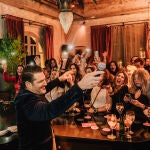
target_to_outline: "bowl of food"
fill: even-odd
[[[111,130],[110,128],[104,127],[106,128],[102,128],[100,131],[102,135],[106,135],[110,134]]]

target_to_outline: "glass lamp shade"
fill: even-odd
[[[73,13],[70,11],[61,11],[59,15],[59,19],[63,29],[66,34],[67,34],[71,25],[73,21]]]

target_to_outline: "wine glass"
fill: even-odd
[[[121,102],[117,102],[116,105],[116,109],[118,112],[121,119],[121,117],[122,113],[124,109],[124,104]]]
[[[135,115],[134,111],[130,110],[126,112],[127,116],[128,114],[129,116],[132,121],[132,123],[133,123],[135,119]],[[133,134],[134,133],[131,129],[131,125],[129,129],[129,134]]]
[[[148,109],[148,113],[147,116],[150,122],[150,106],[146,109]]]
[[[84,117],[86,120],[90,120],[91,118],[89,111],[88,113],[89,108],[90,110],[91,104],[89,100],[85,100],[84,103],[84,107],[86,110],[86,116]]]
[[[149,121],[147,121],[144,123],[142,123],[146,126],[150,126],[150,106],[148,106],[144,111],[144,113],[146,116],[148,120]]]
[[[106,101],[105,106],[107,113],[109,113],[111,106],[111,105],[108,101],[107,103]]]
[[[131,101],[132,97],[130,93],[126,93],[125,95],[128,101]]]
[[[117,118],[115,114],[109,114],[107,118],[107,122],[110,127],[111,131],[112,131],[110,135],[107,135],[107,139],[108,138],[113,140],[116,139],[116,135],[113,134],[113,130],[116,128],[117,124]]]
[[[109,114],[111,107],[111,103],[110,102],[106,102],[105,105],[106,110],[107,114],[103,117],[107,118],[108,113]]]
[[[132,135],[131,137],[129,130],[130,132],[130,128],[133,122],[133,120],[130,113],[128,112],[127,111],[124,117],[124,124],[127,130],[126,131],[126,137],[128,138],[132,138]]]

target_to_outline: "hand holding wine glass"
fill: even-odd
[[[124,99],[125,102],[130,102],[132,99],[132,97],[130,93],[126,93]]]
[[[143,112],[147,118],[149,120],[145,122],[144,125],[146,126],[150,126],[150,106],[148,106]]]

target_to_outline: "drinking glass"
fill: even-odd
[[[130,93],[126,93],[125,95],[129,102],[130,100],[131,102],[132,97]]]
[[[84,117],[86,120],[91,119],[91,116],[89,112],[88,113],[89,108],[90,110],[91,104],[89,100],[85,100],[84,103],[84,107],[86,110],[86,116]]]
[[[124,109],[124,104],[122,102],[118,102],[117,104],[116,102],[116,110],[118,111],[119,115],[120,121],[122,121],[122,113]]]
[[[131,137],[129,130],[130,132],[130,128],[133,122],[133,118],[131,114],[127,111],[124,117],[124,124],[127,130],[126,131],[126,137],[128,138],[132,138],[132,135]]]
[[[147,117],[149,121],[150,124],[150,106],[146,109],[148,109],[148,112]]]
[[[105,106],[107,113],[109,113],[111,106],[111,105],[108,101],[107,103],[106,101]]]
[[[132,124],[133,124],[133,123],[135,119],[135,115],[134,111],[130,110],[131,111],[127,111],[126,114],[129,115],[130,119],[132,120]],[[134,133],[131,129],[131,127],[132,125],[131,125],[129,129],[129,134],[133,134]]]
[[[111,103],[107,102],[105,104],[106,112],[106,116],[105,114],[104,118],[107,118],[107,116],[110,112],[111,107]]]
[[[144,110],[144,114],[145,114],[148,120],[143,124],[146,126],[150,126],[150,106],[148,106],[147,109]]]
[[[108,137],[106,138],[112,139],[112,140],[116,139],[116,135],[113,134],[113,130],[116,128],[117,124],[117,118],[115,114],[109,114],[107,118],[107,122],[110,127],[111,130],[111,134],[106,136]]]

